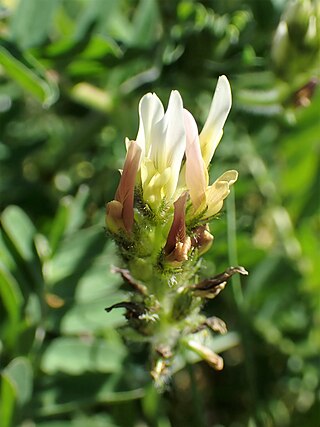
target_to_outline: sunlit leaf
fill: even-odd
[[[118,372],[121,370],[124,357],[126,352],[123,346],[120,342],[113,341],[109,342],[105,340],[66,337],[64,338],[58,338],[52,341],[52,342],[45,351],[42,360],[42,369],[49,374],[53,374],[59,372],[63,372],[72,375],[78,375],[84,372],[99,372],[103,373],[114,372]]]
[[[58,94],[57,86],[52,79],[41,77],[38,74],[44,74],[40,66],[34,59],[32,60],[33,64],[27,63],[26,61],[22,62],[11,52],[3,46],[0,46],[0,64],[11,79],[12,79],[24,89],[40,101],[44,106],[48,107],[56,101]],[[36,65],[41,73],[35,73],[34,69]]]
[[[17,282],[7,269],[0,263],[0,277],[1,283],[0,292],[5,306],[9,314],[12,319],[17,319],[18,317],[19,310],[23,300],[23,298]]]
[[[6,374],[1,374],[0,379],[1,383],[0,394],[0,404],[1,422],[3,427],[11,427],[13,423],[14,414],[16,399],[16,391],[15,386],[9,376],[5,375]]]
[[[34,257],[33,243],[33,239],[35,232],[35,227],[27,216],[22,210],[22,209],[16,206],[9,206],[3,213],[1,219],[3,227],[17,251],[22,258],[27,261],[31,261]]]
[[[133,36],[130,42],[133,45],[142,47],[146,47],[153,43],[161,30],[159,18],[158,13],[158,8],[156,0],[140,0],[139,5],[136,9],[132,24],[133,26]]]
[[[32,393],[33,385],[33,374],[31,365],[28,359],[21,357],[17,357],[11,361],[9,365],[3,370],[3,375],[9,378],[15,389],[16,398],[19,405],[23,405],[29,401],[31,397]]]
[[[28,0],[27,2],[22,0],[18,2],[18,6],[15,11],[11,20],[11,25],[10,27],[13,40],[17,42],[21,48],[26,49],[40,44],[45,41],[51,26],[52,19],[55,11],[61,0],[53,0],[41,2],[41,7],[39,7],[39,0]]]

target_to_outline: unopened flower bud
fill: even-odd
[[[187,193],[184,193],[174,204],[174,217],[172,225],[169,232],[166,244],[164,248],[165,260],[170,263],[177,264],[184,262],[188,259],[188,253],[191,248],[191,241],[190,237],[186,235],[185,216],[185,208],[187,196]]]
[[[216,370],[222,370],[224,365],[223,359],[215,353],[212,350],[198,342],[198,341],[189,339],[186,343],[187,348],[188,348],[198,355],[199,357],[205,361]]]
[[[114,200],[106,204],[106,215],[105,220],[107,228],[113,233],[116,234],[118,233],[120,229],[125,229],[125,228],[122,217],[123,213],[123,208],[122,204],[118,201]]]
[[[282,67],[286,66],[290,43],[289,39],[287,23],[284,21],[280,21],[273,39],[273,42],[271,48],[271,57],[277,69],[282,70]]]
[[[311,69],[318,64],[319,49],[320,43],[320,27],[319,22],[320,16],[320,10],[319,3],[308,0],[296,0],[288,2],[287,6],[282,16],[274,37],[271,48],[271,57],[277,71],[284,77],[292,82],[292,78],[300,72],[304,74],[307,68]]]
[[[191,239],[191,243],[192,247],[198,249],[198,254],[201,255],[208,251],[212,245],[214,238],[210,233],[208,224],[200,226],[193,230],[193,234]]]
[[[309,24],[309,19],[313,12],[313,6],[310,0],[297,0],[289,2],[284,14],[284,20],[287,22],[289,35],[291,40],[296,44],[302,44],[307,31]]]
[[[115,195],[115,199],[107,204],[106,217],[106,224],[110,231],[116,233],[119,228],[124,228],[129,233],[131,232],[134,221],[134,195],[135,181],[141,158],[141,148],[133,141],[129,141],[127,154],[122,174],[120,180],[120,182]]]

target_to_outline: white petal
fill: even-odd
[[[162,104],[160,100],[156,94],[148,93],[141,98],[139,105],[139,127],[138,134],[136,140],[138,144],[141,148],[144,155],[149,156],[150,146],[152,142],[151,137],[152,129],[156,123],[162,119],[164,115],[164,109]]]
[[[183,105],[181,97],[178,91],[172,91],[170,97],[168,107],[164,117],[153,127],[151,134],[152,143],[150,157],[154,162],[156,169],[160,172],[168,167],[171,167],[172,172],[170,192],[166,197],[171,198],[176,188],[182,160],[185,151],[186,141],[183,114]]]
[[[175,192],[181,167],[181,163],[186,149],[186,139],[184,123],[183,102],[179,92],[174,90],[171,94],[167,111],[164,119],[167,120],[166,140],[167,160],[167,164],[171,166],[172,174],[172,191]],[[171,197],[174,194],[170,194]]]
[[[209,164],[223,134],[223,128],[231,107],[232,103],[231,90],[230,85],[226,76],[220,76],[216,88],[211,105],[208,117],[200,135],[200,141],[202,154],[206,165]]]
[[[193,207],[195,211],[197,210],[205,199],[205,193],[208,183],[208,174],[201,153],[197,126],[195,120],[190,112],[184,109],[184,115],[186,135],[186,158],[185,179],[190,195]]]
[[[160,170],[172,164],[172,157],[181,144],[181,140],[184,140],[183,110],[182,99],[178,91],[172,91],[170,96],[167,110],[164,116],[153,128],[151,133],[152,143],[150,156],[154,161],[156,167]]]
[[[174,165],[176,162],[180,162],[179,167],[180,168],[181,161],[185,150],[186,144],[184,121],[183,104],[181,96],[179,92],[175,90],[171,92],[168,107],[164,119],[165,124],[166,128],[166,150],[168,154],[168,161],[170,165]]]

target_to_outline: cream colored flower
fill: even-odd
[[[181,97],[178,91],[172,91],[170,97],[166,114],[158,97],[154,94],[149,93],[141,99],[139,107],[139,115],[140,121],[138,134],[136,140],[142,151],[142,158],[140,168],[140,174],[144,200],[155,210],[159,207],[163,200],[173,203],[179,195],[176,193],[181,164],[184,154],[186,145],[186,141],[183,117],[183,106]]]
[[[238,174],[236,170],[230,170],[221,175],[210,187],[207,167],[223,134],[223,126],[225,122],[231,106],[231,93],[230,86],[226,77],[220,76],[217,86],[206,122],[199,137],[196,123],[191,113],[184,109],[184,115],[186,135],[186,161],[185,176],[186,186],[189,192],[193,208],[193,215],[196,216],[202,214],[203,219],[209,218],[218,213],[221,209],[223,205],[223,200],[227,197],[230,192],[230,186],[237,180]]]
[[[199,136],[196,123],[191,113],[184,109],[181,97],[178,91],[172,90],[166,113],[157,95],[149,93],[142,97],[139,106],[139,128],[136,141],[126,140],[127,154],[123,171],[114,200],[107,205],[106,221],[109,229],[114,232],[121,228],[130,233],[134,222],[134,188],[137,183],[141,183],[143,199],[155,212],[163,205],[173,206],[182,193],[189,193],[193,208],[192,213],[193,217],[201,216],[201,220],[209,219],[221,210],[224,200],[230,192],[230,187],[237,179],[238,174],[235,170],[226,171],[210,186],[207,168],[223,134],[223,127],[231,106],[231,91],[229,83],[225,76],[220,76],[218,81],[211,105],[208,117],[202,131]],[[181,210],[183,205],[178,204],[175,208]],[[187,200],[185,195],[182,200]]]
[[[200,143],[202,155],[206,166],[208,166],[221,139],[223,134],[223,127],[231,108],[232,102],[231,90],[229,82],[225,75],[219,77],[208,115],[207,119],[200,134]]]

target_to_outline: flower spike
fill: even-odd
[[[107,305],[107,312],[118,308],[125,309],[125,316],[137,339],[149,344],[150,373],[159,388],[164,386],[176,368],[190,357],[204,360],[217,370],[223,369],[223,359],[213,351],[210,340],[210,333],[227,333],[225,322],[215,317],[207,318],[200,310],[207,299],[214,299],[224,288],[229,278],[236,273],[247,275],[246,270],[241,267],[231,267],[217,276],[206,278],[198,278],[201,256],[211,248],[214,239],[209,223],[223,207],[224,201],[238,177],[238,172],[234,170],[226,171],[210,186],[208,167],[223,133],[223,127],[231,106],[231,92],[229,82],[225,76],[221,76],[218,80],[208,117],[200,134],[195,120],[191,113],[185,109],[179,92],[175,90],[171,92],[166,112],[157,94],[149,93],[142,97],[139,106],[139,127],[136,140],[126,139],[127,153],[123,170],[114,200],[107,204],[106,224],[118,247],[123,265],[112,270],[121,276],[124,290],[129,290],[128,298],[119,303]]]

